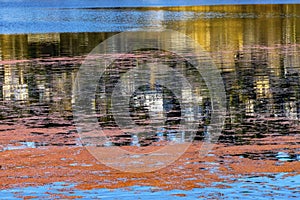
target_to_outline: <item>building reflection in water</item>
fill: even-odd
[[[248,117],[264,116],[269,117],[286,117],[292,119],[300,119],[300,37],[300,12],[299,5],[254,5],[250,6],[206,6],[178,8],[165,8],[169,11],[179,11],[188,13],[189,18],[175,21],[169,20],[164,21],[164,11],[159,11],[160,15],[154,19],[159,21],[159,27],[174,29],[191,36],[209,53],[221,72],[226,87],[228,116],[230,123],[236,123]],[[57,112],[63,115],[70,115],[72,108],[72,87],[83,56],[87,54],[98,44],[116,33],[54,33],[46,34],[0,35],[0,95],[2,104],[18,102],[46,104],[49,108],[49,112]],[[136,105],[142,105],[155,113],[162,113],[168,106],[162,93],[150,90],[146,93],[137,93],[134,101]],[[206,90],[200,87],[193,87],[193,92],[198,98],[200,112],[202,116],[208,115],[205,109]],[[100,101],[104,114],[109,114],[109,103]],[[188,74],[190,70],[180,71]],[[78,60],[78,56],[82,58]]]
[[[24,67],[19,67],[19,70],[13,69],[17,66],[13,67],[9,65],[4,65],[4,78],[2,88],[2,96],[4,101],[8,100],[19,101],[24,101],[28,100],[28,86],[25,82],[23,73]]]

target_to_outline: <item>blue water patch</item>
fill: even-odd
[[[254,18],[255,16],[247,14],[241,16],[237,14],[234,16],[228,16],[224,13],[208,12],[175,11],[159,10],[149,10],[105,9],[101,10],[95,9],[74,9],[26,8],[0,8],[0,27],[1,25],[0,33],[6,34],[21,33],[39,33],[62,32],[118,32],[147,27],[150,28],[161,29],[165,28],[165,24],[175,21],[191,20],[199,18],[207,19],[232,17],[237,18],[243,17],[244,18]],[[14,16],[10,14],[14,12]]]
[[[2,151],[13,150],[17,150],[31,148],[36,148],[36,143],[34,142],[21,142],[19,143],[15,144],[17,145],[13,145],[7,144],[9,145],[5,146],[1,149],[0,148],[0,152]]]
[[[202,0],[175,0],[177,1],[171,0],[122,0],[106,1],[86,0],[82,1],[82,0],[25,0],[0,0],[1,7],[17,7],[22,8],[26,7],[35,8],[42,8],[40,7],[47,8],[97,8],[102,7],[100,8],[133,7],[146,7],[161,6],[159,7],[166,6],[185,6],[208,5],[217,5],[240,4],[283,4],[300,3],[296,0],[268,0],[264,1],[256,0],[212,0],[208,1]]]
[[[119,32],[132,29],[148,27],[149,28],[163,28],[163,22],[182,20],[187,20],[199,17],[193,12],[182,11],[178,12],[172,12],[164,10],[138,10],[132,8],[136,7],[167,6],[215,5],[224,4],[261,4],[261,1],[255,0],[238,0],[224,1],[214,0],[210,1],[194,0],[157,0],[151,1],[129,0],[102,1],[88,0],[83,1],[81,0],[42,0],[0,0],[0,34],[34,33],[67,32]],[[279,3],[283,4],[290,3],[299,3],[295,0],[273,0],[262,2],[265,4],[270,3],[274,4]],[[211,15],[203,17],[219,18],[220,13],[208,13]],[[130,6],[131,9],[123,9]]]
[[[81,197],[81,199],[126,199],[152,199],[156,198],[163,199],[193,199],[197,198],[202,199],[212,198],[233,199],[275,199],[279,198],[284,199],[299,199],[300,197],[299,191],[300,185],[300,175],[290,176],[286,176],[286,173],[281,173],[277,174],[266,174],[262,176],[254,176],[242,177],[235,179],[233,183],[219,182],[214,183],[211,187],[195,188],[191,190],[170,190],[166,191],[156,187],[142,186],[136,186],[117,189],[101,189],[83,190],[75,189],[75,184],[62,182],[58,182],[42,186],[32,187],[14,188],[0,191],[0,197],[6,199],[19,199],[28,196],[33,196],[37,199],[54,198],[63,195],[69,197]]]

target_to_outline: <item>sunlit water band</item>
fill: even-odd
[[[155,3],[151,4],[143,3],[144,1],[135,2],[129,1],[121,1],[120,5],[116,3],[112,4],[92,1],[88,1],[82,4],[82,1],[69,2],[55,1],[47,1],[42,4],[37,1],[2,1],[0,11],[0,33],[5,34],[28,33],[42,33],[65,32],[119,32],[142,28],[165,29],[170,23],[186,21],[208,20],[224,18],[225,19],[242,19],[264,18],[268,17],[277,18],[287,18],[294,17],[299,18],[299,4],[283,4],[285,5],[273,4],[277,2],[272,0],[273,5],[236,5],[194,6],[197,2],[192,3],[188,1],[188,6],[178,6],[186,4],[169,3],[175,1],[168,1],[163,4]],[[172,29],[177,29],[178,27],[172,25]],[[278,3],[283,3],[286,1],[281,1]],[[247,3],[253,4],[253,1]],[[289,3],[298,3],[292,1]],[[213,5],[215,3],[209,2]],[[238,3],[244,3],[239,1]]]

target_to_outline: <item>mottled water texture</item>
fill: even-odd
[[[52,1],[48,0],[25,0],[19,1],[15,0],[11,1],[1,0],[0,15],[0,34],[44,33],[67,32],[117,32],[126,31],[139,28],[146,28],[163,29],[170,23],[188,21],[194,21],[200,18],[204,19],[235,18],[256,18],[266,14],[278,18],[282,18],[281,14],[286,15],[279,10],[280,6],[276,5],[268,6],[262,10],[254,5],[255,3],[262,4],[274,4],[278,3],[283,4],[294,4],[300,3],[295,0],[276,0],[260,2],[259,0],[250,1],[246,0],[221,1],[217,0],[205,1],[194,0],[184,1],[186,0],[174,1],[170,0],[140,1],[136,0],[100,1],[88,0],[90,1],[72,0],[65,1],[57,0]],[[241,6],[241,4],[251,4],[249,7]],[[229,8],[226,4],[236,4]],[[171,29],[178,29],[172,24]],[[299,15],[299,11],[293,14]],[[211,5],[209,6],[200,6],[202,5]],[[289,13],[292,10],[287,9]],[[189,6],[184,8],[181,6]]]
[[[274,175],[270,174],[264,177],[260,177],[256,176],[239,178],[239,183],[231,183],[217,182],[211,187],[201,188],[197,188],[190,190],[162,190],[156,187],[142,186],[135,186],[118,189],[102,189],[80,190],[74,189],[75,185],[73,184],[62,182],[57,182],[47,185],[36,187],[15,188],[1,191],[0,194],[6,197],[20,199],[17,197],[25,197],[34,199],[37,198],[83,198],[90,199],[94,198],[109,199],[132,199],[141,197],[145,199],[161,198],[163,197],[171,199],[180,199],[184,198],[203,199],[212,198],[216,199],[220,198],[225,199],[241,198],[254,199],[269,199],[275,196],[278,197],[293,199],[297,198],[297,189],[300,185],[299,176],[289,177],[284,177],[284,173]],[[284,187],[290,190],[285,193],[277,189]],[[279,184],[277,180],[281,180]],[[268,195],[273,192],[273,195]]]
[[[42,6],[36,1],[31,1],[27,9],[16,8],[20,5],[27,5],[28,1],[20,1],[14,8],[10,2],[6,1],[1,8],[0,27],[0,64],[0,197],[7,198],[114,198],[127,199],[140,197],[144,199],[162,196],[166,198],[201,198],[206,199],[229,198],[268,198],[299,199],[300,147],[300,56],[300,5],[259,5],[203,6],[175,7],[161,8],[156,7],[148,8],[128,8],[100,8],[91,1],[87,1],[85,5],[50,2]],[[131,174],[109,168],[91,156],[80,139],[73,118],[73,91],[76,75],[87,54],[98,44],[121,31],[143,27],[154,28],[159,30],[173,29],[185,34],[197,41],[209,55],[219,70],[225,85],[227,100],[227,110],[224,127],[218,142],[210,153],[204,157],[200,157],[198,152],[208,131],[207,127],[210,123],[211,103],[208,90],[204,80],[186,60],[172,53],[154,49],[144,49],[119,56],[99,81],[94,107],[97,113],[87,117],[97,117],[98,121],[109,141],[98,146],[103,151],[117,146],[131,152],[142,154],[156,150],[171,142],[180,143],[184,141],[177,129],[182,116],[180,105],[173,92],[154,82],[159,74],[153,73],[148,84],[136,91],[130,98],[130,115],[137,125],[148,129],[123,132],[118,129],[113,117],[110,103],[111,93],[118,79],[128,70],[155,59],[160,59],[166,65],[183,73],[192,84],[194,94],[198,99],[199,124],[197,133],[192,144],[185,154],[169,166],[152,173]],[[164,118],[164,123],[158,125],[148,120],[155,115]],[[170,84],[177,82],[170,78]],[[12,10],[16,15],[9,14]]]

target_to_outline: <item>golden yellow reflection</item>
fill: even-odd
[[[24,76],[22,67],[18,70],[14,69],[16,68],[9,65],[4,65],[4,79],[2,87],[3,87],[3,99],[6,100],[10,100],[23,101],[28,99],[28,86],[24,81]]]
[[[155,18],[160,28],[173,29],[188,35],[199,43],[205,50],[209,52],[213,60],[224,76],[227,91],[231,110],[240,107],[233,102],[241,101],[245,107],[245,113],[255,113],[256,99],[282,98],[276,88],[281,81],[290,77],[298,80],[300,69],[300,58],[299,54],[300,42],[300,4],[297,5],[247,5],[172,7],[166,8],[148,8],[143,10],[160,10],[159,15]],[[14,64],[10,65],[5,61],[26,60],[41,58],[83,56],[87,54],[98,44],[116,33],[51,33],[43,34],[0,35],[0,65],[3,69],[3,99],[9,100],[13,98],[20,100],[26,100],[30,94],[24,76],[24,68],[18,67]],[[67,86],[66,82],[72,82],[75,78],[75,72],[72,71],[53,76],[51,81],[44,79],[35,78],[41,101],[53,101],[53,111],[59,111],[62,107],[66,110],[71,110],[71,86]],[[164,11],[187,13],[190,17],[180,20],[165,20]],[[286,113],[296,113],[293,99],[285,104]],[[296,91],[300,84],[295,80],[291,88]],[[155,77],[152,73],[152,83]],[[199,88],[194,93],[200,93]]]

